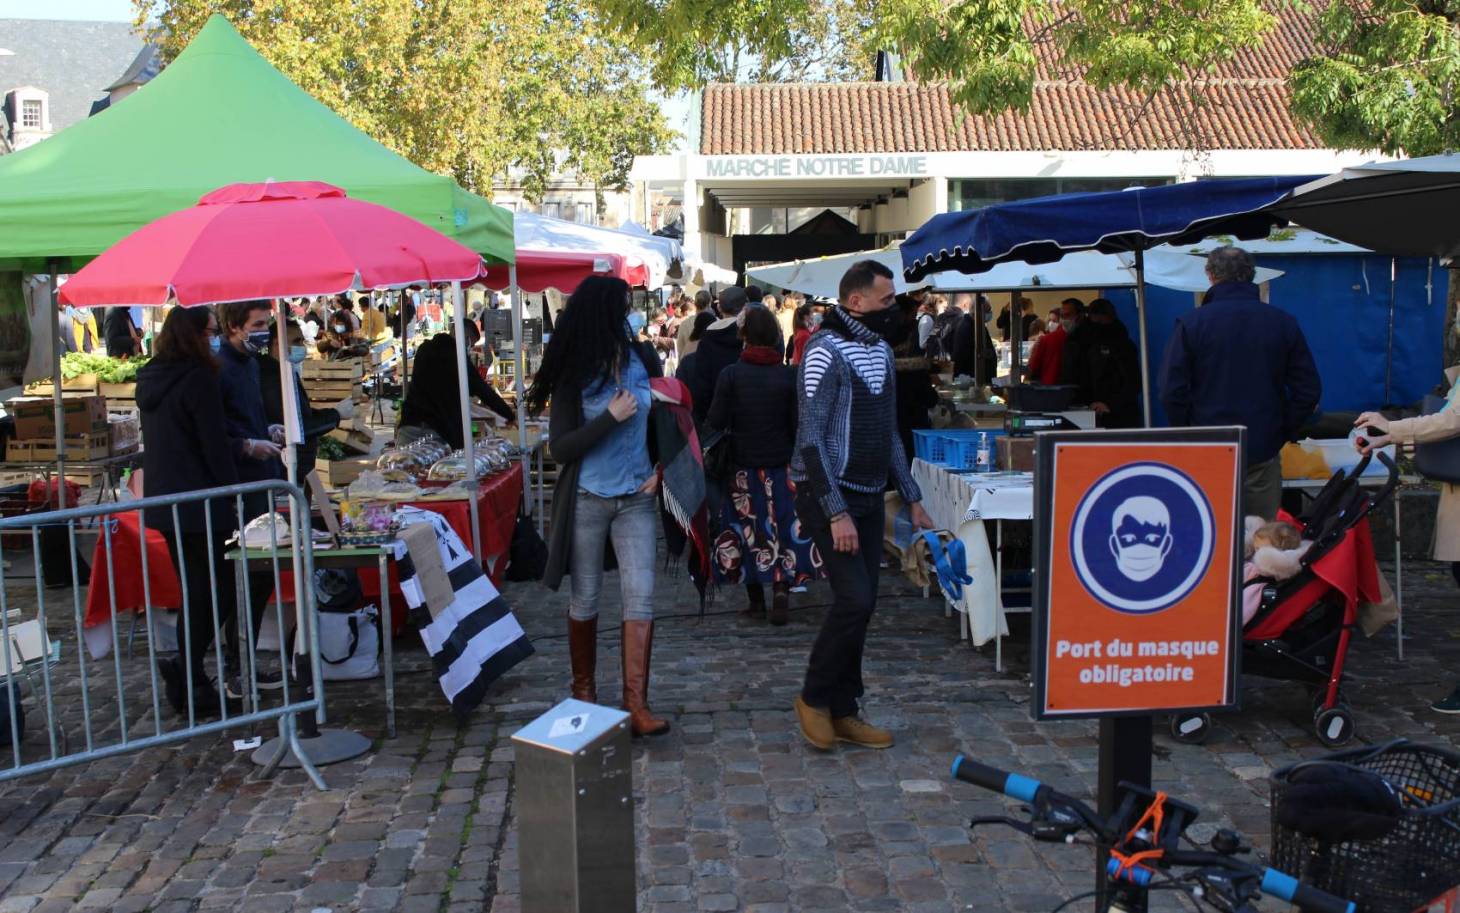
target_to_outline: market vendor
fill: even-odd
[[[259,356],[260,365],[259,380],[266,420],[272,426],[285,424],[279,360],[287,358],[295,375],[295,392],[304,438],[298,448],[298,477],[301,479],[314,468],[320,438],[339,424],[340,414],[335,408],[313,409],[306,398],[302,381],[298,376],[299,366],[308,356],[304,333],[297,322],[289,320],[287,330],[286,345],[281,352],[277,322],[270,327],[269,352]]]
[[[461,405],[459,399],[456,342],[451,334],[441,332],[417,348],[396,436],[397,446],[405,446],[433,431],[453,448],[463,448]],[[475,370],[467,370],[467,386],[469,399],[478,400],[492,412],[508,421],[515,420],[515,412]],[[465,322],[467,352],[478,343],[480,332],[473,323]],[[473,407],[473,418],[486,415]]]

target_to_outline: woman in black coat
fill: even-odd
[[[149,497],[193,492],[238,483],[234,451],[245,443],[230,439],[224,420],[224,410],[214,346],[219,340],[219,324],[209,307],[174,307],[157,337],[154,358],[137,373],[137,400],[146,447],[143,456],[144,496]],[[241,525],[230,497],[184,503],[176,508],[176,524],[172,508],[148,508],[145,519],[149,527],[163,531],[180,580],[184,575],[187,609],[180,621],[178,657],[158,662],[170,705],[180,714],[188,713],[186,682],[191,678],[195,716],[218,715],[221,705],[218,691],[205,672],[205,661],[215,636],[214,599],[219,627],[231,625],[236,611],[233,564],[224,559],[226,539]]]
[[[730,433],[732,467],[727,477],[717,480],[723,492],[718,517],[711,518],[716,531],[711,550],[717,581],[746,585],[748,604],[744,614],[754,617],[766,616],[764,584],[772,585],[773,601],[768,620],[775,625],[784,625],[788,619],[790,588],[817,577],[819,570],[809,537],[800,536],[794,506],[794,488],[787,475],[797,433],[796,369],[784,365],[777,320],[767,309],[746,308],[740,333],[744,346],[739,361],[721,370],[707,416],[708,427]]]

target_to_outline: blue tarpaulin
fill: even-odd
[[[1448,271],[1423,258],[1398,258],[1392,364],[1388,358],[1391,258],[1372,254],[1256,255],[1258,265],[1283,270],[1286,275],[1270,284],[1270,303],[1296,316],[1318,366],[1324,389],[1319,408],[1325,411],[1360,411],[1390,404],[1411,405],[1443,380],[1443,345]],[[1157,378],[1164,351],[1177,317],[1195,308],[1195,295],[1147,286],[1150,377]],[[1132,288],[1105,291],[1134,340],[1136,333],[1136,307]],[[1153,424],[1166,425],[1158,388],[1153,391]],[[1386,364],[1390,369],[1386,395]]]
[[[1266,237],[1274,226],[1285,224],[1284,219],[1265,210],[1296,187],[1315,179],[1315,175],[1204,180],[1120,191],[1047,196],[965,211],[937,214],[901,244],[905,278],[911,281],[940,271],[983,272],[1000,262],[1013,260],[1049,264],[1074,251],[1089,250],[1110,253],[1148,249],[1161,243],[1184,244],[1219,233],[1247,240]]]

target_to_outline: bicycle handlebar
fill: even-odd
[[[967,758],[959,753],[954,759],[951,769],[952,778],[993,791],[998,792],[1020,801],[1033,802],[1044,785],[1038,780],[1017,774],[1006,772]]]
[[[1261,892],[1296,905],[1309,913],[1355,913],[1356,905],[1301,882],[1279,870],[1249,865],[1224,854],[1204,851],[1172,851],[1163,855],[1166,864],[1188,867],[1219,867],[1238,874],[1246,874],[1259,879]],[[1103,838],[1110,827],[1083,802],[1059,793],[1036,779],[983,764],[959,754],[953,760],[950,772],[953,778],[1032,804],[1043,803],[1061,806],[1085,822],[1088,828]],[[1148,877],[1139,880],[1143,887],[1150,881]]]

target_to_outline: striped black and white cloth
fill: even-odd
[[[428,523],[434,530],[443,565],[453,592],[453,601],[433,617],[425,602],[423,591],[405,542],[392,543],[399,573],[401,589],[432,661],[437,679],[457,718],[463,719],[480,704],[491,682],[534,653],[534,648],[491,580],[484,574],[468,548],[441,515],[415,508],[402,508],[394,515],[401,527]]]

